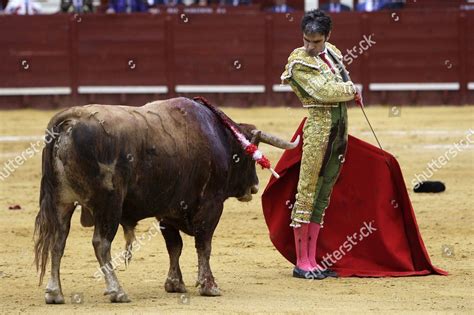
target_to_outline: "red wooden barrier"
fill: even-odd
[[[146,101],[178,95],[195,95],[210,92],[219,104],[247,106],[253,104],[284,105],[300,105],[291,93],[281,92],[279,79],[289,54],[295,48],[302,45],[300,27],[301,11],[288,14],[270,14],[252,11],[221,14],[183,14],[180,10],[174,14],[93,15],[0,16],[0,107],[72,105],[94,102],[141,104]],[[334,30],[330,40],[342,51],[353,81],[362,85],[366,101],[373,103],[472,103],[474,99],[474,33],[467,31],[474,28],[474,11],[434,10],[429,11],[407,10],[394,12],[389,11],[370,13],[345,12],[333,15]]]
[[[70,31],[69,17],[65,15],[39,16],[0,16],[0,87],[23,87],[46,86],[70,86],[69,48],[68,43]]]

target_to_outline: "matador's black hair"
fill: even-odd
[[[331,18],[322,11],[317,9],[306,12],[304,15],[301,22],[301,28],[303,33],[308,35],[316,33],[319,33],[327,37],[332,27],[332,23]]]

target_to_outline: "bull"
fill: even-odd
[[[211,108],[202,102],[180,97],[166,100],[152,102],[140,107],[101,105],[92,105],[72,107],[57,114],[50,121],[47,128],[46,144],[42,153],[42,173],[40,193],[40,209],[35,220],[35,264],[40,273],[40,286],[50,257],[51,259],[51,275],[46,287],[45,301],[49,304],[65,303],[60,280],[60,265],[70,227],[71,218],[77,205],[81,206],[81,224],[86,227],[94,227],[92,242],[97,259],[105,280],[107,294],[112,302],[130,302],[129,298],[119,282],[113,268],[106,268],[111,262],[111,244],[121,224],[126,240],[127,263],[130,258],[135,238],[134,230],[140,220],[151,217],[157,217],[170,259],[169,271],[164,287],[167,292],[186,292],[179,264],[183,244],[180,231],[194,237],[198,260],[198,282],[200,295],[216,296],[221,294],[210,267],[211,241],[222,212],[225,199],[234,197],[243,202],[250,201],[258,191],[258,181],[255,163],[251,156],[245,153],[239,141],[222,122],[225,118],[250,141],[257,146],[260,141],[283,149],[295,148],[298,141],[288,142],[259,130],[253,125],[234,122],[217,108]]]

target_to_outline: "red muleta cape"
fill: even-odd
[[[325,212],[324,225],[319,235],[317,249],[317,260],[320,265],[325,257],[326,266],[338,272],[341,277],[358,276],[371,277],[425,275],[432,274],[447,275],[448,273],[432,265],[421,237],[413,210],[398,162],[391,154],[361,140],[349,135],[347,152],[341,172],[332,192],[330,204]],[[294,265],[296,260],[293,231],[289,225],[291,208],[295,201],[302,149],[302,140],[298,147],[284,152],[275,169],[282,176],[278,179],[272,176],[262,196],[262,202],[265,219],[269,229],[271,241],[279,252]],[[292,139],[301,134],[305,119],[304,118]]]

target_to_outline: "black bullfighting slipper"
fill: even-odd
[[[331,277],[338,278],[339,276],[334,270],[328,269],[324,269],[326,270],[321,271],[323,275],[324,274],[327,277]]]
[[[321,280],[326,278],[327,276],[321,272],[317,270],[313,271],[306,271],[299,268],[295,266],[295,267],[293,270],[293,277],[300,278],[317,280]]]

